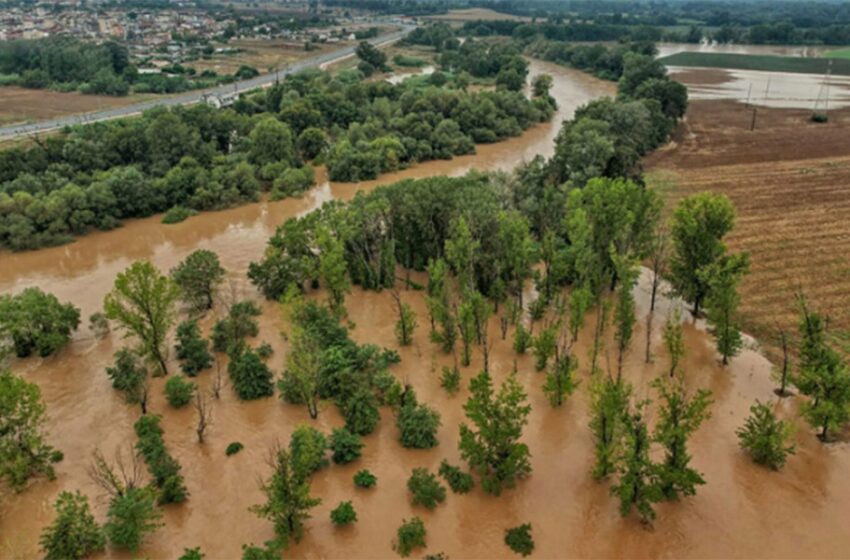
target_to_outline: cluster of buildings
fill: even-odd
[[[174,9],[150,11],[146,10],[103,10],[60,3],[51,6],[45,5],[0,8],[0,41],[20,39],[38,39],[59,35],[68,35],[83,39],[100,40],[115,39],[150,45],[164,44],[172,40],[172,33],[201,36],[212,39],[234,22],[227,19],[218,19],[203,11]]]

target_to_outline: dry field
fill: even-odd
[[[151,97],[147,96],[134,95],[123,97],[92,95],[84,95],[77,92],[64,93],[47,90],[36,90],[12,86],[0,87],[0,124],[8,124],[49,119],[71,114],[85,113],[109,108],[129,105]]]
[[[223,46],[242,49],[242,52],[230,55],[218,54],[209,59],[190,62],[184,65],[195,68],[199,72],[210,69],[220,74],[229,74],[235,72],[240,66],[245,65],[253,67],[263,73],[275,68],[281,68],[286,65],[304,58],[314,56],[329,51],[338,49],[348,44],[344,42],[329,44],[318,44],[316,50],[305,51],[303,44],[276,39],[272,40],[242,39],[233,41]]]
[[[733,251],[748,251],[751,256],[751,272],[742,285],[742,308],[747,330],[769,346],[778,326],[796,331],[795,294],[801,292],[820,310],[828,314],[835,328],[850,333],[850,253],[850,149],[847,132],[850,121],[850,110],[833,111],[827,124],[812,123],[809,110],[758,108],[755,130],[750,132],[753,110],[740,103],[728,101],[697,101],[691,103],[685,123],[670,146],[652,155],[645,163],[651,183],[662,191],[668,208],[683,196],[706,190],[725,193],[733,200],[738,212],[737,225],[729,237],[729,245]]]

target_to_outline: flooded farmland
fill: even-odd
[[[329,558],[396,557],[390,546],[401,520],[419,514],[428,528],[427,553],[445,552],[451,558],[511,557],[503,542],[504,528],[530,522],[537,542],[533,557],[594,557],[757,558],[799,556],[830,558],[846,557],[848,543],[845,531],[850,492],[841,475],[850,469],[850,450],[845,442],[823,447],[802,423],[796,437],[798,449],[782,472],[771,472],[753,464],[738,448],[734,430],[742,423],[754,399],[771,400],[770,364],[756,350],[747,350],[724,369],[719,365],[711,338],[697,325],[686,325],[687,356],[684,370],[689,389],[709,388],[713,393],[712,415],[692,441],[693,465],[708,481],[693,498],[659,506],[654,529],[649,530],[634,519],[621,519],[607,483],[595,483],[589,475],[594,453],[588,426],[587,357],[592,334],[585,328],[574,351],[581,361],[579,389],[562,408],[552,409],[541,391],[544,375],[534,371],[531,356],[515,357],[510,340],[501,340],[495,318],[490,325],[492,374],[498,383],[516,366],[533,408],[522,439],[531,449],[533,475],[499,497],[486,496],[478,487],[468,496],[452,495],[433,511],[412,507],[404,484],[414,466],[435,470],[442,458],[458,464],[457,437],[467,391],[449,397],[439,386],[438,373],[452,361],[428,340],[423,292],[401,292],[421,319],[412,345],[399,349],[402,361],[391,369],[396,378],[413,384],[421,400],[441,411],[440,445],[428,451],[401,448],[391,412],[384,408],[378,430],[366,437],[363,457],[350,465],[326,467],[312,478],[312,494],[321,499],[301,543],[286,552],[291,557]],[[132,221],[118,231],[94,233],[66,246],[0,257],[0,291],[7,293],[35,285],[79,306],[84,318],[98,309],[116,274],[137,259],[147,259],[166,271],[198,247],[216,250],[231,276],[225,291],[259,298],[244,276],[249,262],[260,258],[267,239],[285,218],[306,213],[329,199],[350,199],[356,192],[401,179],[441,174],[460,175],[471,169],[507,169],[538,154],[550,155],[559,124],[576,107],[597,96],[612,93],[614,86],[561,67],[534,62],[530,75],[545,71],[556,77],[552,93],[562,108],[554,120],[504,143],[478,147],[477,155],[428,163],[364,184],[330,184],[320,175],[319,186],[302,198],[202,214],[175,226],[163,226],[157,218]],[[186,503],[165,507],[164,526],[155,532],[141,553],[150,558],[174,558],[186,547],[200,546],[209,558],[238,558],[242,543],[261,543],[273,537],[271,526],[247,510],[262,500],[258,479],[267,476],[266,450],[277,441],[286,442],[295,427],[306,422],[326,431],[343,423],[334,405],[325,405],[314,422],[303,407],[284,404],[276,397],[247,403],[238,401],[228,386],[213,409],[213,422],[204,445],[196,443],[192,408],[173,410],[164,403],[161,379],[154,379],[150,409],[163,415],[166,445],[182,465],[190,495]],[[135,442],[132,426],[139,412],[112,389],[103,370],[122,341],[114,334],[98,341],[83,327],[71,344],[54,358],[19,361],[12,368],[41,387],[48,412],[49,442],[66,453],[55,482],[38,481],[22,494],[1,496],[0,557],[27,558],[36,555],[38,533],[52,518],[52,503],[60,490],[79,489],[92,498],[96,518],[103,520],[107,503],[85,472],[96,447],[108,455]],[[346,300],[354,340],[396,348],[391,294],[353,290]],[[625,371],[640,397],[649,395],[649,382],[666,368],[658,335],[653,341],[656,362],[644,365],[641,352],[648,291],[645,277],[637,288],[638,325]],[[279,373],[286,352],[281,315],[275,303],[264,302],[260,337],[275,348],[270,364]],[[352,500],[360,518],[355,527],[335,529],[327,515],[341,500]],[[357,490],[350,480],[355,471],[368,467],[379,479],[372,490]],[[787,399],[774,405],[781,417],[796,417],[798,400]],[[462,369],[464,384],[481,368],[482,358],[476,353],[470,366]],[[236,439],[245,445],[245,451],[225,459],[224,447]],[[676,302],[665,299],[656,314],[658,324]],[[211,371],[197,378],[202,389],[210,384]],[[110,550],[105,557],[128,557]]]

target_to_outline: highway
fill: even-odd
[[[354,54],[357,46],[348,46],[337,50],[303,59],[275,72],[261,75],[254,78],[206,89],[196,90],[173,96],[169,96],[131,105],[82,114],[69,115],[62,117],[30,123],[21,123],[0,127],[0,140],[7,140],[60,129],[66,126],[120,118],[140,113],[157,106],[168,106],[187,105],[199,102],[207,94],[221,95],[245,92],[270,85],[283,76],[326,64]],[[412,30],[414,26],[405,26],[402,30],[380,36],[369,40],[372,44],[379,46],[394,42],[402,38]],[[32,95],[38,95],[35,90]]]

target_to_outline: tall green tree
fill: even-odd
[[[310,417],[314,419],[318,417],[318,409],[320,389],[320,379],[322,364],[322,353],[318,340],[299,325],[294,325],[290,337],[291,344],[286,359],[286,365],[279,386],[281,390],[281,397],[294,404],[302,404],[306,405]]]
[[[74,493],[62,491],[54,504],[57,515],[52,524],[46,527],[42,533],[39,542],[47,560],[76,560],[84,558],[101,551],[105,548],[105,537],[103,531],[94,518],[89,507],[88,499],[78,491]]]
[[[619,379],[622,375],[623,366],[625,356],[628,351],[634,333],[635,315],[635,301],[633,293],[637,278],[637,269],[623,258],[618,267],[618,274],[620,281],[616,296],[616,301],[614,313],[615,333],[615,339],[618,353],[617,362],[617,375]]]
[[[461,294],[475,288],[475,274],[476,254],[480,247],[480,242],[474,238],[468,222],[464,216],[459,216],[452,224],[450,228],[449,237],[445,242],[445,258],[457,277]]]
[[[634,507],[639,513],[643,522],[650,523],[655,517],[654,504],[662,499],[662,494],[656,478],[656,469],[649,455],[651,442],[643,412],[646,402],[636,404],[635,409],[623,415],[622,445],[617,461],[618,482],[610,489],[620,500],[620,512],[623,517],[628,516]]]
[[[262,490],[266,497],[266,502],[252,507],[251,511],[260,517],[272,521],[277,542],[283,548],[287,548],[291,539],[298,543],[302,535],[304,522],[310,518],[309,510],[322,503],[320,499],[310,497],[310,482],[300,476],[292,463],[289,453],[283,447],[273,450],[271,465],[274,471],[272,475],[262,486]]]
[[[605,376],[597,375],[591,386],[591,416],[590,427],[595,447],[595,462],[592,472],[593,477],[598,480],[605,478],[616,471],[617,460],[623,429],[623,419],[626,415],[628,410],[628,404],[632,389],[630,385],[624,381]]]
[[[689,466],[691,458],[687,450],[687,441],[710,414],[708,409],[711,403],[710,391],[702,389],[691,397],[687,396],[683,382],[678,379],[659,378],[653,384],[660,396],[659,416],[653,435],[654,440],[660,443],[665,449],[664,461],[658,466],[658,483],[661,491],[666,499],[676,499],[681,495],[695,495],[697,485],[706,484],[699,472]]]
[[[528,223],[525,217],[518,212],[507,212],[503,211],[498,214],[497,223],[498,227],[497,238],[497,258],[501,276],[508,289],[509,293],[517,297],[521,306],[524,282],[531,274],[531,268],[534,258],[533,244]],[[547,295],[552,295],[550,291]]]
[[[53,294],[49,294],[36,287],[30,287],[15,295],[0,295],[0,338],[10,337],[16,354],[20,358],[28,357],[34,352],[43,358],[61,349],[70,339],[72,332],[78,328],[80,320],[80,311],[70,303],[61,303]]]
[[[668,317],[663,330],[663,339],[670,361],[669,377],[673,378],[676,374],[680,372],[680,365],[685,353],[685,348],[681,316],[678,308],[674,308]]]
[[[345,316],[344,302],[345,296],[350,290],[350,282],[348,278],[343,241],[332,234],[329,230],[321,228],[317,236],[317,243],[320,252],[319,261],[319,275],[328,293],[330,309],[338,316]]]
[[[44,425],[45,407],[41,400],[41,394],[38,385],[31,383],[7,370],[0,370],[0,479],[5,479],[16,492],[22,490],[30,478],[39,475],[44,475],[52,480],[55,476],[52,464],[61,459],[61,454],[45,442]]]
[[[218,287],[224,279],[225,271],[221,265],[217,254],[211,250],[199,249],[189,255],[170,272],[171,277],[180,288],[182,299],[196,311],[203,311],[212,309],[216,292]]]
[[[494,390],[492,380],[488,372],[482,372],[470,381],[470,396],[464,407],[467,418],[472,424],[473,428],[464,423],[460,427],[459,449],[461,456],[481,478],[484,491],[490,494],[499,495],[503,488],[513,486],[517,480],[531,473],[530,454],[527,445],[519,441],[531,407],[526,404],[526,395],[521,385],[514,375],[510,375],[502,384],[497,394]]]
[[[399,344],[403,346],[410,345],[412,341],[414,331],[417,325],[416,315],[410,305],[401,301],[400,293],[394,291],[392,294],[395,302],[399,318],[395,326],[395,333]]]
[[[107,521],[104,527],[105,532],[111,545],[132,552],[138,551],[143,544],[146,537],[162,525],[160,521],[162,514],[156,505],[156,493],[153,487],[132,487],[123,492],[112,497],[107,514]]]
[[[107,317],[117,322],[125,331],[127,336],[136,337],[145,355],[155,364],[160,374],[164,375],[168,373],[166,362],[168,351],[165,343],[168,331],[176,320],[175,304],[180,294],[179,287],[169,278],[161,274],[153,265],[146,261],[137,261],[124,271],[118,274],[113,289],[104,299],[104,309]]]
[[[689,196],[680,201],[674,211],[670,224],[670,231],[673,249],[670,264],[671,283],[676,292],[687,301],[692,302],[694,315],[699,315],[710,288],[705,272],[706,268],[720,259],[726,253],[726,247],[723,241],[724,236],[735,226],[735,210],[727,195],[705,192]]]
[[[794,382],[799,391],[810,399],[801,406],[801,413],[812,426],[821,430],[819,436],[822,441],[829,441],[830,431],[838,431],[850,421],[850,371],[841,356],[829,343],[826,322],[821,315],[809,309],[805,301],[801,297],[800,345],[799,373]]]
[[[112,387],[122,392],[127,403],[140,405],[142,414],[147,414],[148,384],[148,371],[136,352],[128,348],[121,348],[114,355],[114,362],[112,366],[106,368],[106,372],[112,382]]]
[[[291,164],[295,161],[295,155],[294,140],[292,132],[288,125],[279,121],[276,117],[269,115],[259,121],[250,132],[249,139],[249,160],[256,165],[261,166],[271,163],[280,162]]]
[[[737,312],[740,301],[738,286],[741,279],[748,269],[748,257],[745,253],[722,258],[705,268],[703,272],[709,287],[709,292],[705,302],[707,317],[712,326],[710,331],[715,335],[717,350],[721,354],[723,365],[727,365],[730,358],[738,354],[743,344]]]

